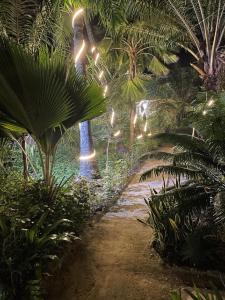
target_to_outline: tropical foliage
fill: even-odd
[[[149,154],[150,156],[168,161],[167,165],[163,165],[148,171],[142,175],[143,179],[153,175],[160,175],[172,177],[175,180],[174,185],[170,182],[159,192],[153,190],[151,196],[147,202],[150,209],[150,214],[148,222],[152,225],[155,230],[155,246],[161,255],[171,262],[183,263],[204,268],[220,268],[221,256],[218,255],[222,251],[224,242],[223,238],[224,228],[224,152],[223,146],[224,140],[224,136],[214,131],[218,121],[223,114],[224,101],[222,93],[221,98],[215,99],[215,103],[210,107],[208,112],[211,117],[205,117],[199,114],[198,107],[192,118],[197,118],[196,125],[199,130],[192,134],[173,133],[161,134],[155,137],[171,144],[176,145],[175,151],[171,153],[160,152]]]

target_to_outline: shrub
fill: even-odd
[[[66,243],[70,243],[76,239],[82,228],[90,213],[90,195],[86,183],[82,181],[76,183],[72,189],[61,185],[47,186],[43,181],[31,182],[27,185],[19,183],[19,178],[15,185],[13,181],[7,185],[12,187],[7,191],[5,188],[1,199],[0,214],[0,269],[1,287],[3,291],[2,299],[42,299],[41,281],[43,273],[48,271],[48,262],[53,260],[56,262],[60,260],[60,249],[64,248]]]

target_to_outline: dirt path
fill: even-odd
[[[110,209],[100,220],[87,230],[80,243],[74,251],[69,262],[60,279],[60,286],[54,288],[54,294],[46,299],[63,300],[110,300],[114,299],[123,300],[166,300],[170,299],[169,294],[171,290],[182,287],[182,283],[179,274],[174,271],[174,269],[163,265],[158,257],[150,247],[150,241],[152,237],[152,232],[150,228],[137,221],[137,218],[145,218],[147,214],[147,209],[143,199],[149,195],[149,186],[159,187],[161,183],[159,179],[154,179],[150,182],[139,183],[139,175],[137,174],[131,183],[123,193],[117,204]],[[159,164],[159,161],[148,161],[140,171],[140,173]]]

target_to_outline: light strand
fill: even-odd
[[[137,120],[137,115],[136,113],[133,121],[134,128],[136,126]]]
[[[138,140],[143,138],[143,135],[141,134],[137,136],[137,138]]]
[[[115,113],[113,109],[112,108],[112,113],[110,123],[113,128],[114,123],[115,115]]]
[[[98,52],[95,59],[95,65],[97,65],[100,55]]]
[[[91,53],[95,53],[94,52],[96,48],[94,45],[91,50]]]
[[[145,124],[144,129],[145,134],[147,131],[147,125],[148,125],[146,120]]]
[[[104,72],[105,71],[101,71],[98,78],[99,78],[100,81],[102,77],[103,77],[104,73]]]
[[[121,134],[121,131],[119,130],[115,133],[113,133],[115,134],[112,136],[117,137]]]
[[[72,28],[74,28],[74,23],[77,17],[81,15],[84,11],[84,10],[85,9],[81,8],[79,9],[75,12],[73,17],[72,20]]]
[[[95,151],[91,154],[86,156],[80,156],[79,159],[82,160],[89,160],[95,157],[96,155],[96,151],[94,150]]]
[[[108,85],[106,85],[104,89],[104,91],[103,96],[106,97],[108,89]]]
[[[86,45],[84,40],[83,39],[82,45],[75,57],[75,63],[77,63],[79,59],[82,54],[82,53],[84,50],[85,49],[85,45]]]

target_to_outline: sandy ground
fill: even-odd
[[[110,300],[114,299],[123,300],[165,300],[171,299],[169,295],[172,290],[180,288],[185,285],[185,279],[178,268],[174,268],[164,265],[154,251],[150,246],[150,242],[152,238],[152,232],[151,228],[137,221],[137,218],[145,219],[147,215],[147,208],[143,199],[148,196],[150,187],[159,187],[161,183],[160,179],[154,179],[150,182],[143,182],[139,183],[140,174],[145,170],[162,163],[158,161],[148,161],[136,175],[121,196],[116,205],[98,221],[88,228],[83,236],[81,241],[76,244],[65,265],[56,278],[51,281],[51,290],[46,299],[57,300]]]

